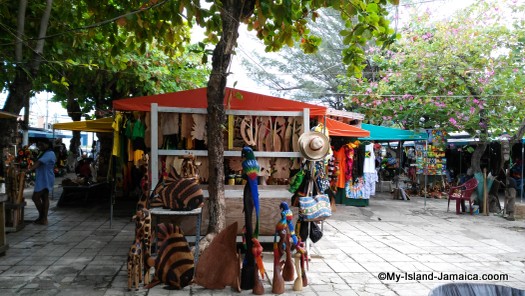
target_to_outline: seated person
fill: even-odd
[[[461,176],[458,186],[459,186],[465,183],[469,180],[475,177],[474,176],[473,169],[468,167],[466,175],[465,174],[462,178]],[[461,210],[462,212],[466,212],[466,204],[465,200],[461,200]]]
[[[80,177],[89,180],[93,177],[92,174],[91,164],[93,161],[93,159],[87,157],[87,154],[83,154],[81,160],[79,160],[75,169],[75,173]]]

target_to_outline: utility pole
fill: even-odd
[[[23,133],[22,146],[24,146],[28,145],[29,141],[28,139],[29,119],[29,114],[30,98],[27,98],[24,108],[24,122]]]
[[[48,124],[48,115],[49,111],[48,106],[49,98],[49,94],[47,91],[46,96],[46,109],[45,126],[45,130],[48,130],[49,129]]]

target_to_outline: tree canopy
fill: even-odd
[[[524,5],[509,1],[480,1],[444,20],[433,20],[430,12],[414,15],[400,33],[403,38],[388,50],[373,48],[369,49],[368,54],[371,62],[378,67],[377,79],[349,79],[344,89],[350,94],[349,103],[355,111],[364,113],[369,121],[376,124],[397,125],[410,129],[424,127],[438,127],[450,131],[466,131],[474,135],[486,136],[488,132],[499,136],[502,132],[515,133],[522,123],[525,112],[524,96],[525,84],[525,42]]]
[[[0,42],[6,45],[4,59],[3,86],[9,93],[4,109],[17,113],[28,100],[32,91],[43,89],[51,84],[64,86],[66,90],[62,92],[57,91],[63,98],[74,99],[94,82],[93,95],[97,100],[114,99],[118,95],[131,94],[132,84],[125,93],[121,79],[114,74],[115,69],[126,70],[135,66],[132,61],[142,61],[145,65],[155,61],[155,54],[162,52],[172,59],[185,51],[185,45],[189,42],[188,29],[193,26],[203,27],[205,37],[199,51],[204,52],[204,44],[215,44],[211,61],[212,68],[208,81],[208,122],[218,123],[208,126],[208,155],[210,163],[209,194],[210,222],[208,232],[216,233],[225,227],[223,144],[222,138],[225,116],[223,101],[229,66],[237,43],[239,24],[244,23],[262,40],[267,51],[278,51],[284,46],[291,46],[298,41],[305,52],[311,53],[316,51],[322,38],[309,30],[308,20],[317,20],[319,9],[329,7],[337,11],[345,23],[345,28],[340,32],[343,38],[342,60],[347,67],[347,74],[359,76],[366,60],[363,46],[372,38],[378,46],[385,46],[394,42],[396,36],[390,28],[385,7],[390,3],[398,4],[398,0],[238,0],[207,1],[202,5],[200,0],[100,1],[85,0],[73,3],[61,0],[47,0],[45,4],[33,1],[21,0],[2,7],[0,13],[4,22]],[[86,66],[90,71],[68,72],[70,66]],[[139,82],[144,76],[136,75]],[[134,55],[142,55],[145,59],[138,58]],[[114,86],[110,90],[102,86]],[[151,65],[144,69],[152,71]],[[99,69],[109,69],[105,73]],[[94,80],[88,80],[87,74]]]

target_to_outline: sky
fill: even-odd
[[[60,103],[48,102],[52,95],[51,93],[42,92],[37,94],[30,99],[30,111],[32,116],[41,117],[48,117],[48,122],[64,122],[71,121],[70,117],[67,115],[67,111],[63,108]],[[4,93],[0,93],[0,105],[3,106],[7,97],[7,93],[3,92]],[[19,115],[24,115],[24,109],[23,107]]]

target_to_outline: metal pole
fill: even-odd
[[[428,169],[427,160],[427,156],[426,156],[424,157],[423,158],[424,164],[424,168],[423,172],[424,176],[424,209],[426,209],[427,190],[427,175]],[[428,150],[428,140],[425,140],[425,149],[423,152],[424,154],[428,153],[427,148]]]
[[[520,184],[521,188],[520,193],[520,200],[523,204],[523,192],[525,188],[525,184],[523,184],[523,182],[525,179],[525,178],[523,175],[523,167],[525,164],[525,159],[523,159],[524,151],[523,147],[523,143],[525,143],[525,140],[522,139],[521,142],[521,179]]]

